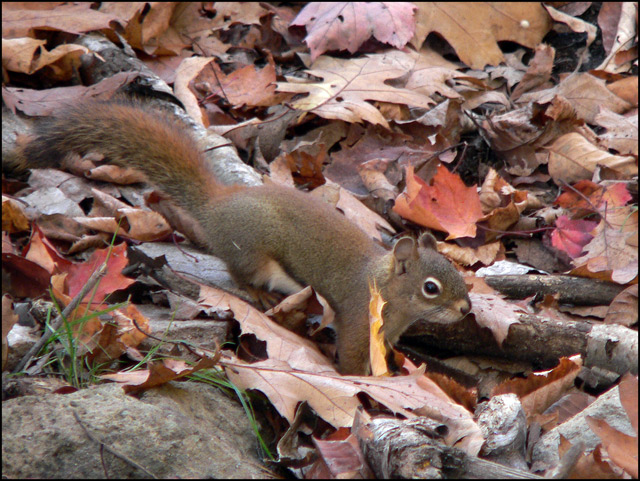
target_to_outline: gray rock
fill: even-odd
[[[124,394],[122,387],[115,384],[103,384],[66,395],[26,396],[2,402],[2,456],[3,476],[10,478],[106,478],[128,478],[149,477],[143,470],[105,450],[101,453],[101,445],[89,438],[74,416],[74,411],[83,425],[101,442],[143,467],[158,478],[262,478],[269,474],[259,458],[258,444],[246,414],[239,404],[211,386],[187,382],[169,384],[143,392],[138,398]]]

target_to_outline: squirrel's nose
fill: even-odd
[[[458,304],[458,309],[460,313],[464,316],[468,314],[471,310],[471,302],[468,298],[466,299],[461,299]]]

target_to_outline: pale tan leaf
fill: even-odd
[[[536,47],[551,27],[551,19],[540,3],[514,2],[493,3],[485,2],[418,2],[416,33],[412,43],[418,49],[430,32],[437,32],[449,42],[464,63],[475,69],[482,69],[486,64],[497,65],[505,59],[497,42],[507,40],[532,48]]]
[[[632,107],[628,102],[617,96],[607,88],[604,81],[593,76],[587,73],[577,73],[571,75],[559,83],[557,90],[557,94],[562,96],[568,100],[575,110],[578,117],[584,120],[588,123],[594,123],[596,116],[602,107],[617,113],[621,113],[626,111]]]
[[[637,156],[638,154],[638,115],[636,110],[635,115],[623,116],[602,107],[594,119],[595,123],[608,130],[599,136],[603,144],[609,148],[615,149],[617,152],[623,155],[631,154]]]
[[[569,133],[559,138],[548,148],[549,154],[548,166],[550,174],[556,183],[573,183],[580,180],[591,179],[597,166],[602,165],[614,170],[625,176],[637,175],[638,170],[635,158],[631,156],[623,157],[610,154],[594,145],[581,135],[577,133]]]
[[[638,323],[638,285],[635,284],[630,286],[616,296],[608,308],[604,321],[606,324],[618,324],[628,326]]]
[[[384,335],[384,321],[382,317],[382,309],[386,303],[375,285],[369,287],[371,297],[369,305],[370,351],[369,356],[371,367],[371,372],[373,376],[380,376],[389,375],[388,367],[386,361],[386,349]]]
[[[364,120],[389,128],[388,123],[379,110],[367,101],[379,101],[429,109],[435,102],[424,91],[425,81],[420,79],[417,71],[412,88],[390,85],[391,81],[412,73],[406,65],[412,61],[405,54],[394,52],[382,54],[374,54],[361,58],[340,59],[324,56],[318,58],[307,73],[323,80],[318,82],[309,82],[291,77],[287,78],[288,82],[278,82],[278,91],[309,95],[293,102],[294,107],[301,110],[310,111],[324,118],[345,120],[352,123]],[[452,92],[443,81],[457,74],[453,70],[443,74],[443,67],[433,68],[434,75],[438,76],[440,81],[434,82],[448,92]],[[452,95],[459,96],[454,91]]]
[[[250,333],[255,334],[257,338],[267,342],[267,353],[270,359],[284,362],[288,364],[290,369],[310,370],[317,373],[326,371],[332,373],[336,372],[332,362],[320,352],[314,343],[299,336],[274,322],[267,316],[246,302],[222,290],[202,285],[200,291],[200,301],[201,305],[224,310],[231,310],[238,321],[243,333]]]
[[[239,363],[226,363],[226,371],[231,381],[237,386],[243,389],[258,389],[265,394],[280,413],[290,422],[294,420],[297,404],[302,401],[306,401],[320,417],[335,427],[351,427],[357,409],[360,405],[357,394],[364,393],[394,412],[409,417],[414,416],[410,410],[420,409],[428,412],[430,417],[457,428],[448,434],[447,440],[450,444],[457,442],[463,434],[469,437],[468,449],[479,449],[482,439],[470,413],[461,406],[455,403],[432,381],[423,375],[424,367],[407,376],[387,377],[342,376],[336,373],[320,373],[291,370],[287,363],[270,359],[249,365]]]
[[[638,256],[637,235],[638,221],[637,212],[630,213],[621,225],[616,225],[616,217],[612,215],[601,221],[599,225],[592,231],[594,237],[584,248],[585,255],[573,260],[574,265],[578,267],[585,265],[590,272],[595,273],[611,271],[611,278],[618,283],[625,284],[633,280],[638,275]]]

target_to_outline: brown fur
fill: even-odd
[[[435,251],[433,238],[423,237],[419,245],[412,239],[402,239],[391,252],[385,250],[333,208],[294,189],[270,185],[256,187],[226,186],[219,183],[208,169],[202,155],[191,136],[174,121],[136,104],[110,102],[76,106],[38,125],[33,141],[11,153],[8,164],[13,168],[56,166],[70,152],[82,155],[92,152],[104,155],[107,160],[117,165],[135,167],[199,222],[208,249],[227,263],[230,273],[241,286],[276,289],[289,293],[298,285],[311,285],[326,298],[336,312],[335,323],[340,372],[347,374],[367,374],[369,369],[369,323],[368,318],[369,284],[375,281],[386,303],[383,313],[387,338],[392,344],[412,322],[423,317],[442,323],[456,321],[469,311],[470,303],[462,277],[446,259]],[[427,299],[421,291],[427,278],[437,278],[443,290],[437,298]]]

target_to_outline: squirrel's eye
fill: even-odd
[[[441,292],[441,285],[439,281],[435,278],[429,277],[424,282],[422,290],[425,297],[430,298],[434,298],[438,296]]]

